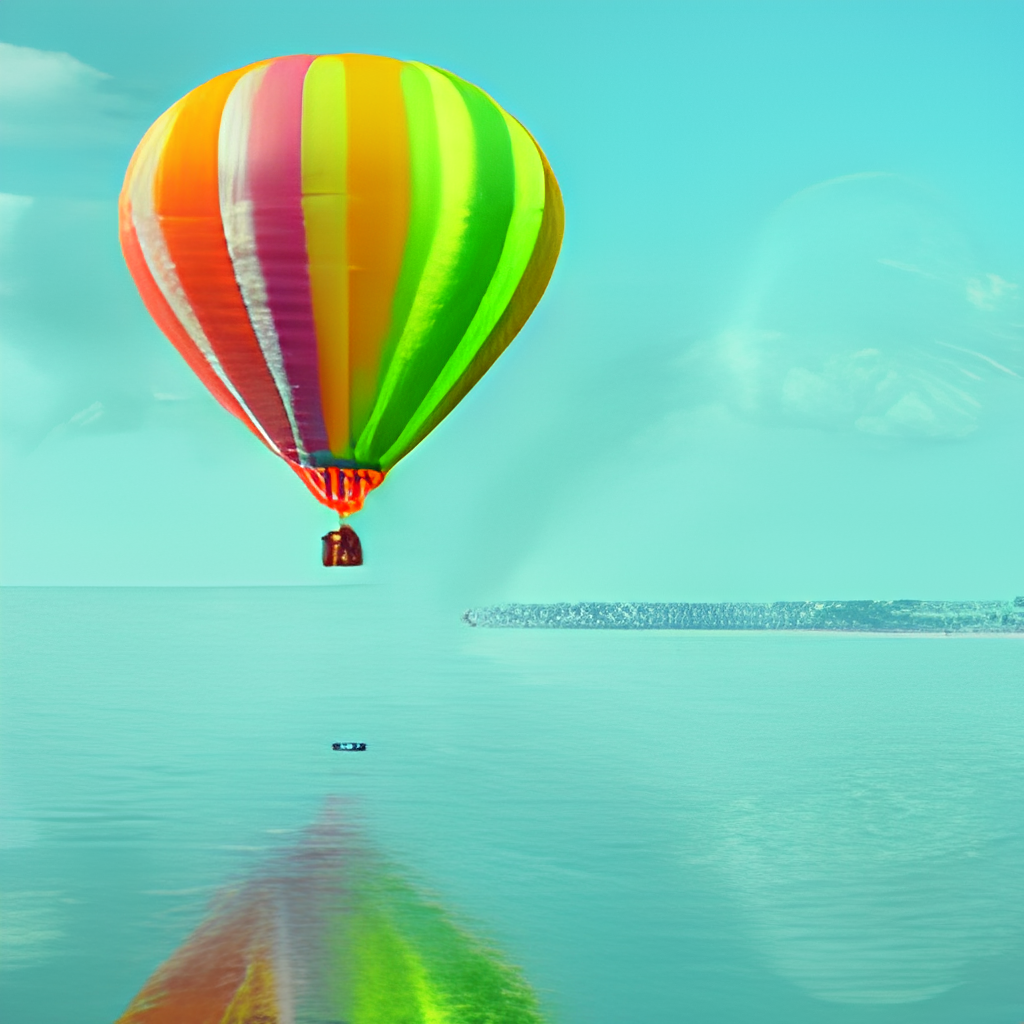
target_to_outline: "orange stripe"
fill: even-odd
[[[265,439],[239,403],[217,375],[175,314],[161,291],[145,259],[134,224],[130,194],[139,156],[149,136],[149,131],[131,157],[119,199],[119,230],[122,252],[131,275],[147,310],[159,328],[182,356],[189,367],[224,408],[239,419],[265,444]]]
[[[187,364],[217,401],[227,410],[243,422],[265,444],[263,437],[234,397],[218,377],[169,306],[152,275],[143,255],[132,220],[127,185],[120,198],[120,234],[122,251],[131,275],[149,314],[185,360]]]
[[[401,80],[402,62],[388,58],[347,53],[344,57],[346,74],[348,215],[350,406],[351,438],[358,437],[370,415],[379,382],[381,352],[389,330],[393,300],[406,243],[410,206],[409,139]]]
[[[168,248],[184,292],[226,375],[268,435],[286,455],[295,456],[295,443],[285,410],[255,335],[235,279],[221,221],[218,176],[218,144],[221,117],[226,100],[238,79],[257,64],[213,78],[186,96],[166,142],[154,186],[154,204]]]
[[[245,982],[253,957],[266,930],[256,905],[232,909],[228,915],[205,923],[153,974],[116,1024],[220,1024]]]

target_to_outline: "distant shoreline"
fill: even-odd
[[[507,604],[466,610],[462,620],[472,627],[497,628],[639,630],[840,632],[867,635],[1024,635],[1024,596],[1008,601],[826,601],[755,603],[720,602],[710,603],[589,602],[545,604]]]

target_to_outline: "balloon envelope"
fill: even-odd
[[[189,93],[159,118],[140,143],[128,170],[120,201],[121,248],[150,313],[213,395],[291,466],[320,501],[345,514],[358,510],[367,491],[452,410],[521,329],[547,285],[561,244],[563,213],[559,188],[543,154],[529,133],[481,90],[444,70],[378,56],[346,55],[280,57],[223,74]]]

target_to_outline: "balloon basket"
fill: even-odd
[[[342,526],[337,530],[331,531],[323,536],[322,562],[325,567],[352,566],[359,566],[363,564],[363,557],[361,543],[357,535],[353,529],[347,526]]]

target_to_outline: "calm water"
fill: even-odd
[[[2,1020],[11,1024],[100,1024],[116,1018],[156,965],[190,933],[217,887],[246,876],[300,834],[331,801],[448,906],[520,965],[559,1024],[647,1022],[955,1022],[1017,1024],[1024,1016],[1024,643],[1014,639],[471,630],[458,622],[459,607],[435,615],[399,607],[384,587],[292,589],[5,590],[2,595]],[[331,740],[367,740],[364,755],[332,753]]]

